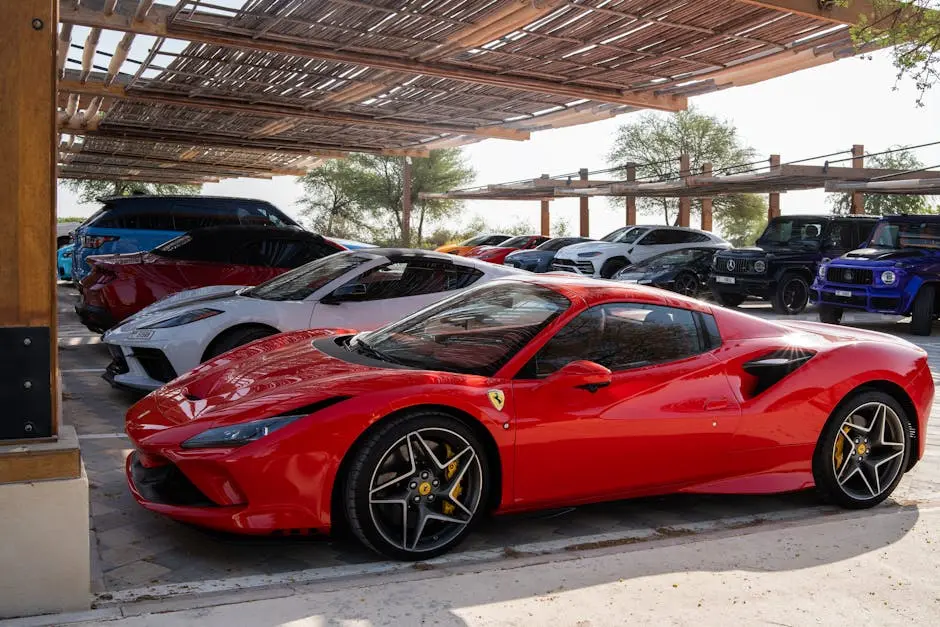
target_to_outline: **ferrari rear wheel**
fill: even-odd
[[[410,561],[429,559],[447,552],[461,542],[485,511],[490,488],[490,475],[485,450],[471,430],[461,422],[447,415],[434,412],[421,412],[400,417],[381,428],[356,450],[345,481],[345,508],[351,529],[358,539],[373,550],[393,558]]]
[[[908,466],[911,441],[910,423],[905,411],[893,397],[880,391],[869,391],[852,396],[831,416],[822,433],[814,454],[813,469],[816,486],[827,499],[846,508],[859,509],[871,507],[880,503],[892,493]]]

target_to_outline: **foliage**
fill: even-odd
[[[864,213],[871,215],[885,215],[905,213],[914,214],[932,213],[934,209],[929,205],[926,196],[869,194],[865,196]],[[887,154],[876,155],[866,158],[866,167],[893,169],[908,171],[921,169],[923,165],[909,150],[898,150]],[[851,194],[830,194],[827,199],[834,213],[847,214],[851,211]]]
[[[690,172],[700,173],[704,163],[711,163],[715,174],[731,174],[748,169],[756,154],[754,150],[743,143],[732,123],[700,112],[691,106],[688,110],[668,115],[650,113],[639,116],[634,121],[619,128],[608,160],[613,167],[622,167],[632,162],[637,164],[637,180],[673,180],[678,179],[679,155],[685,153],[690,155]],[[716,221],[724,233],[731,233],[730,238],[747,238],[752,233],[761,231],[763,217],[756,212],[756,201],[748,196],[743,200],[739,197],[716,197],[712,203]],[[677,222],[679,201],[675,198],[638,198],[637,203],[638,211],[648,214],[660,213],[669,225]],[[693,202],[692,211],[698,213],[701,205]],[[626,177],[625,169],[621,174]]]
[[[853,39],[858,46],[891,47],[898,80],[907,77],[913,80],[918,91],[917,104],[923,106],[924,94],[940,80],[940,3],[936,0],[909,0],[903,3],[892,0],[872,0],[872,15],[862,15],[860,21],[852,27]],[[862,4],[859,0],[835,0],[840,6],[850,6],[857,3]]]
[[[95,202],[100,198],[115,196],[124,196],[138,194],[171,195],[198,195],[202,186],[181,184],[155,183],[115,180],[79,179],[62,179],[60,182],[64,188],[77,194],[80,203],[90,203]]]
[[[716,211],[715,219],[720,224],[723,235],[734,246],[749,246],[754,244],[766,225],[767,211],[767,204],[765,199],[762,195],[754,194],[738,194],[727,197],[721,208]]]
[[[563,237],[572,235],[569,223],[565,218],[559,217],[551,224],[550,232],[553,237]]]
[[[326,235],[363,239],[381,244],[402,244],[402,198],[405,157],[354,154],[340,162],[332,162],[302,177],[305,193],[301,200],[302,212],[315,229]],[[474,177],[474,170],[465,163],[460,148],[433,150],[428,158],[412,159],[412,188],[411,241],[405,245],[419,245],[424,242],[426,229],[457,213],[461,205],[459,201],[444,199],[423,200],[418,196],[423,192],[441,192],[468,184]]]
[[[57,222],[61,224],[62,223],[80,223],[84,222],[86,218],[81,217],[69,216],[63,217],[57,217]]]

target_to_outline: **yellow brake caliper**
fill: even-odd
[[[448,465],[445,471],[445,477],[449,482],[457,472],[459,463],[455,460]],[[442,504],[442,513],[445,515],[452,515],[455,510],[455,506],[451,503],[445,500]],[[454,455],[452,448],[449,444],[445,444],[445,451],[448,459],[451,459]],[[459,483],[453,491],[453,498],[459,498],[462,492],[462,487]]]
[[[835,467],[837,471],[842,467],[844,456],[843,448],[844,440],[842,437],[838,437],[834,449],[834,455]],[[842,430],[847,437],[849,433],[848,427],[843,427]]]

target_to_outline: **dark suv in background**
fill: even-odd
[[[739,305],[749,296],[770,300],[776,313],[791,315],[801,313],[808,304],[811,285],[816,275],[818,265],[821,261],[834,258],[859,247],[868,239],[878,218],[866,216],[795,215],[773,218],[753,247],[718,251],[713,260],[709,286],[719,303],[731,307]]]

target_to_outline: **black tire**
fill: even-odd
[[[277,331],[268,327],[256,326],[234,328],[224,332],[214,339],[207,349],[203,358],[204,362],[236,348],[262,338],[268,337],[277,333]]]
[[[490,503],[491,485],[491,463],[481,442],[465,424],[447,414],[431,411],[415,411],[390,420],[375,430],[353,452],[346,476],[338,479],[344,482],[341,492],[347,521],[352,532],[365,546],[385,556],[404,561],[427,560],[451,550],[461,542],[485,513]],[[406,450],[424,451],[412,436],[418,432],[435,450],[442,451],[441,442],[448,446],[447,439],[466,447],[459,452],[448,449],[454,455],[445,459],[455,460],[444,469],[436,467],[427,455],[415,453],[415,472],[403,468],[386,470],[387,478],[377,473],[390,459]],[[464,518],[459,524],[431,519],[431,535],[424,533],[415,537],[420,516],[426,512]],[[402,523],[398,521],[397,532],[395,525],[402,508],[398,503],[399,498],[407,504],[405,524],[413,523],[412,536],[402,532]],[[456,495],[461,498],[466,488],[466,509],[469,515],[457,511],[450,496],[459,485],[461,492]],[[474,455],[464,454],[467,464],[458,470],[456,464],[468,446]],[[394,501],[386,504],[372,504],[373,495]],[[389,495],[376,490],[372,482],[388,486]],[[399,538],[398,533],[402,533],[400,544],[393,544],[389,537]],[[438,487],[429,487],[436,480]],[[413,442],[410,449],[405,442]]]
[[[736,307],[743,303],[747,297],[741,294],[729,292],[723,292],[712,288],[712,293],[716,301],[722,306],[731,308]]]
[[[920,336],[930,336],[932,331],[932,327],[934,316],[935,288],[933,285],[925,285],[920,288],[915,298],[912,309],[912,316],[910,324],[910,330],[912,334]]]
[[[910,421],[903,408],[892,396],[877,390],[859,391],[842,401],[827,421],[820,435],[813,457],[813,472],[816,488],[824,500],[851,509],[863,509],[872,507],[882,502],[892,493],[908,467],[912,444]],[[890,429],[891,435],[887,435],[881,440],[893,440],[892,444],[903,444],[903,450],[897,447],[886,448],[887,453],[876,452],[875,434],[880,433],[876,423],[867,424],[871,431],[871,441],[862,433],[847,431],[843,437],[844,422],[854,415],[860,416],[851,420],[864,422],[864,407],[879,404],[889,408],[897,418],[897,426]],[[847,458],[840,459],[839,451],[845,456],[845,446],[855,446],[855,442],[866,447],[867,454],[857,455],[857,450],[849,447]],[[901,450],[901,455],[876,467],[876,460]],[[897,473],[882,484],[871,473],[873,467],[876,474],[885,473],[884,479],[888,479],[892,472]],[[893,417],[885,413],[886,425],[895,423]],[[866,470],[860,478],[853,465]],[[855,486],[859,486],[859,492],[866,493],[863,499],[856,493]],[[837,451],[837,437],[842,443],[842,448]]]
[[[628,261],[622,258],[612,258],[604,263],[600,271],[600,275],[602,278],[609,279],[613,277],[617,272],[628,265],[630,265]]]
[[[693,272],[682,271],[675,276],[673,283],[674,289],[677,293],[695,298],[700,292],[700,285],[698,277]]]
[[[803,275],[793,272],[787,272],[780,279],[772,297],[772,306],[775,313],[787,315],[796,315],[804,311],[808,303],[810,290],[808,281]]]
[[[821,304],[819,307],[819,318],[820,322],[837,325],[840,324],[843,316],[843,309],[841,308],[830,305]]]

